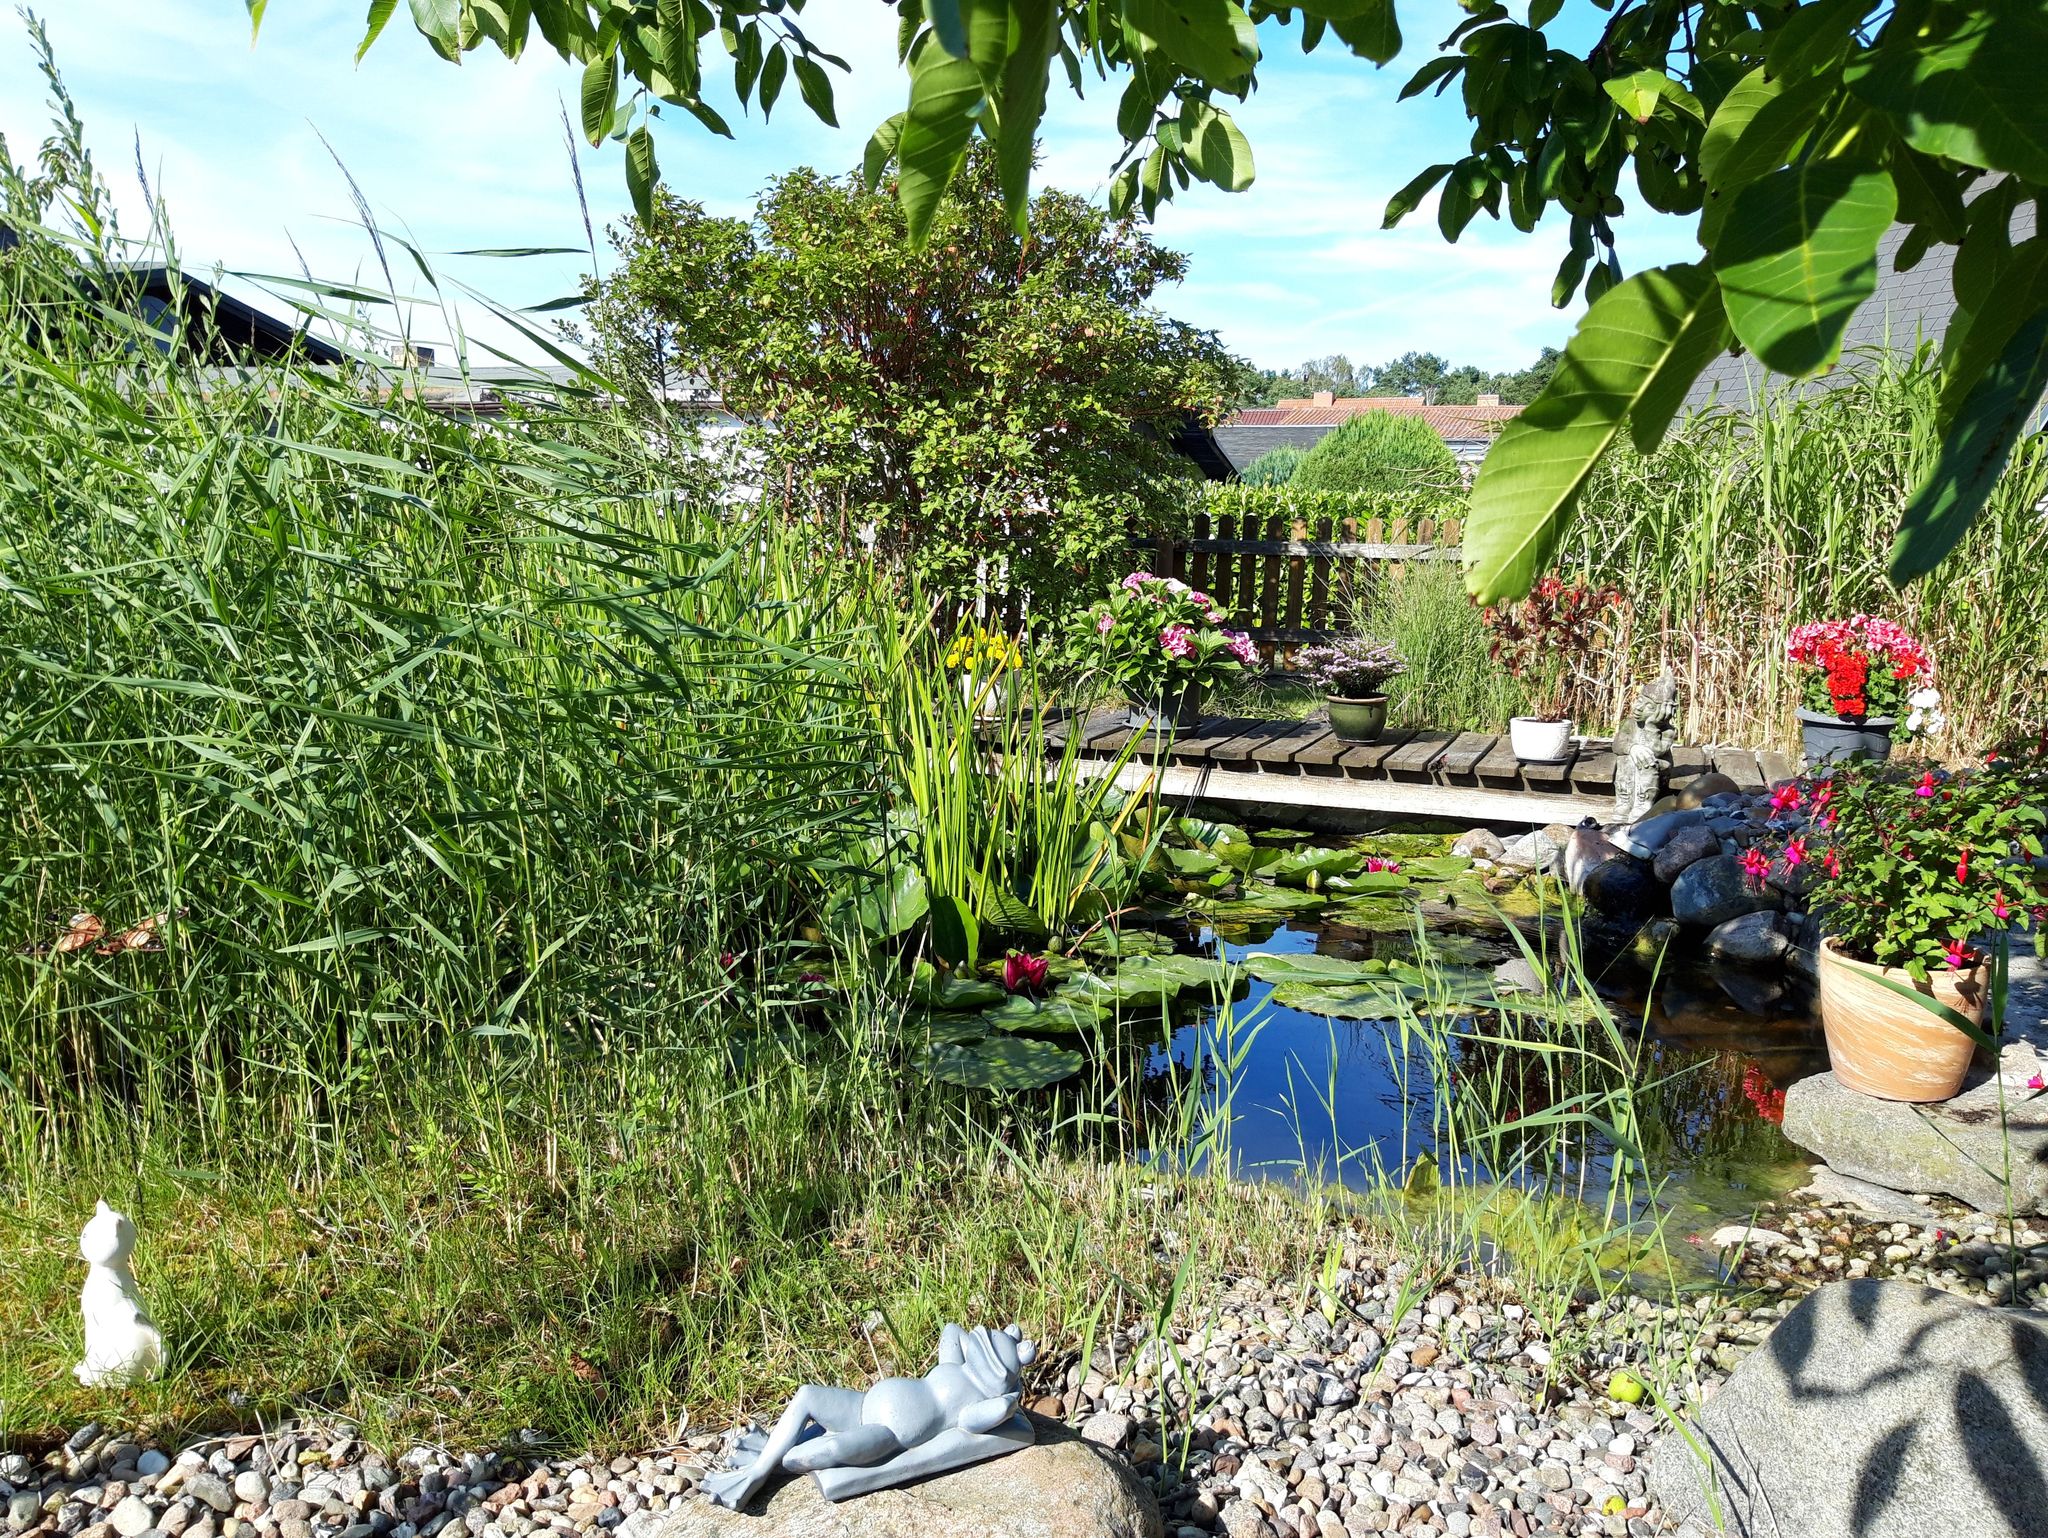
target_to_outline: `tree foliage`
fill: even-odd
[[[1377,410],[1356,414],[1323,436],[1304,456],[1289,483],[1296,491],[1392,492],[1419,485],[1457,486],[1458,462],[1438,434],[1421,418]]]
[[[902,205],[850,178],[797,170],[774,180],[750,220],[718,217],[658,189],[651,218],[614,233],[620,265],[588,295],[596,349],[612,371],[653,389],[702,380],[747,421],[768,492],[842,543],[871,542],[883,557],[902,560],[942,592],[963,593],[982,583],[1027,587],[1042,600],[1100,584],[1100,563],[1120,559],[1133,524],[1163,529],[1184,514],[1192,468],[1169,445],[1186,417],[1216,414],[1228,358],[1211,337],[1148,308],[1155,289],[1182,276],[1184,258],[1080,199],[1050,190],[1032,200],[1030,240],[1020,239],[1006,216],[995,156],[976,150],[923,247],[908,243]]]
[[[1466,14],[1402,93],[1458,91],[1473,130],[1469,155],[1425,168],[1390,201],[1384,222],[1395,225],[1434,196],[1437,227],[1454,242],[1481,213],[1530,232],[1554,204],[1568,222],[1568,248],[1552,292],[1561,306],[1583,287],[1592,305],[1544,397],[1495,447],[1482,480],[1500,483],[1467,525],[1469,585],[1488,600],[1525,590],[1531,552],[1556,536],[1591,465],[1624,430],[1639,445],[1660,438],[1672,402],[1716,353],[1739,344],[1775,371],[1805,375],[1833,365],[1849,319],[1875,286],[1878,240],[1895,215],[1911,228],[1900,258],[1908,266],[1936,243],[1964,245],[1945,342],[1947,448],[1906,510],[1891,566],[1897,581],[1926,573],[1969,526],[2048,379],[2048,233],[2012,239],[2014,209],[2048,194],[2048,94],[2038,89],[2048,32],[2044,0],[1832,0],[1760,5],[1740,0],[1592,0],[1606,20],[1583,54],[1559,47],[1547,32],[1566,0],[1531,0],[1524,20],[1496,0],[1462,0]],[[893,169],[909,233],[923,239],[976,134],[994,141],[1010,216],[1026,218],[1031,146],[1055,63],[1078,93],[1089,73],[1123,80],[1114,119],[1124,142],[1109,183],[1112,210],[1152,212],[1195,179],[1235,191],[1252,181],[1253,153],[1225,105],[1253,90],[1263,46],[1292,30],[1305,51],[1329,44],[1383,66],[1402,46],[1393,0],[899,0],[899,56],[910,80],[906,107],[876,130],[866,168],[876,185]],[[697,93],[711,40],[730,58],[740,99],[766,109],[792,71],[812,112],[833,115],[826,58],[800,32],[796,0],[411,0],[416,26],[448,58],[488,40],[515,54],[534,28],[564,55],[586,61],[585,130],[625,136],[635,201],[645,211],[654,158],[642,116],[671,101],[725,133]],[[1697,219],[1705,259],[1623,278],[1615,231],[1628,200]],[[396,4],[373,0],[372,38]]]
[[[1339,397],[1420,395],[1437,404],[1474,404],[1482,393],[1497,395],[1504,404],[1527,405],[1553,377],[1562,354],[1559,349],[1544,346],[1535,362],[1520,370],[1488,371],[1473,365],[1453,365],[1435,353],[1411,351],[1382,365],[1354,365],[1347,355],[1337,354],[1310,360],[1287,370],[1253,370],[1247,364],[1233,388],[1233,407],[1270,406],[1283,398],[1307,397],[1326,390]]]

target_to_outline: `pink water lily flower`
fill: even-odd
[[[1012,994],[1034,995],[1043,990],[1048,978],[1048,963],[1043,957],[1012,951],[1004,960],[1002,979],[1005,989]]]
[[[1363,868],[1368,873],[1398,873],[1401,868],[1400,862],[1397,858],[1374,855],[1367,857]]]

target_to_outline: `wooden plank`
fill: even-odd
[[[1385,760],[1411,740],[1414,734],[1408,729],[1392,729],[1384,733],[1379,743],[1353,745],[1337,758],[1336,765],[1345,776],[1360,778],[1383,777]]]
[[[1194,730],[1177,734],[1168,755],[1177,761],[1192,762],[1208,761],[1216,746],[1240,735],[1261,722],[1253,718],[1217,716],[1205,716]]]
[[[1384,769],[1389,776],[1415,778],[1429,776],[1438,760],[1454,739],[1455,734],[1439,731],[1421,731],[1385,762]]]
[[[1568,745],[1565,758],[1554,763],[1523,763],[1521,769],[1523,782],[1533,789],[1547,793],[1568,794],[1572,791],[1571,771],[1579,753],[1579,744],[1573,742]]]
[[[1090,751],[1105,751],[1101,746],[1102,741],[1111,734],[1127,729],[1126,712],[1122,707],[1096,710],[1079,728],[1083,747]]]
[[[1478,763],[1495,744],[1498,739],[1493,733],[1460,732],[1446,750],[1437,767],[1437,773],[1441,778],[1456,780],[1470,777]]]
[[[1286,587],[1278,622],[1282,628],[1296,630],[1302,629],[1307,560],[1306,555],[1290,553],[1287,558],[1285,575]],[[1292,525],[1293,538],[1298,542],[1305,542],[1308,530],[1305,524],[1297,522]]]
[[[1302,772],[1316,775],[1335,776],[1341,773],[1337,762],[1354,744],[1338,736],[1333,728],[1328,734],[1298,751],[1293,761]]]
[[[1749,793],[1765,789],[1762,774],[1755,754],[1749,750],[1729,747],[1716,747],[1710,751],[1714,768],[1734,781],[1739,789]]]
[[[1181,542],[1182,548],[1195,553],[1214,553],[1227,556],[1302,557],[1320,556],[1353,560],[1393,561],[1457,559],[1462,553],[1456,545],[1439,542],[1409,542],[1368,533],[1366,538],[1349,537],[1332,540],[1289,537],[1278,528],[1263,537],[1247,532],[1234,537],[1221,529],[1215,535]],[[1160,542],[1147,536],[1130,542],[1140,550],[1152,550]],[[1219,525],[1226,526],[1235,520],[1228,514],[1219,517]]]
[[[1278,771],[1299,772],[1295,765],[1296,756],[1304,750],[1334,735],[1326,722],[1301,722],[1296,730],[1270,738],[1252,751],[1251,760],[1263,768]]]
[[[1202,547],[1209,536],[1210,516],[1205,510],[1195,514],[1192,524],[1193,538],[1183,547],[1191,553],[1191,585],[1197,589],[1206,591],[1209,584],[1210,553]]]
[[[1783,781],[1795,778],[1799,775],[1799,766],[1790,758],[1774,751],[1759,751],[1757,755],[1760,771],[1767,784],[1773,786]]]
[[[1280,554],[1265,556],[1260,578],[1258,611],[1260,628],[1270,633],[1278,627],[1282,582],[1282,568]],[[1277,514],[1266,519],[1266,534],[1269,542],[1278,542],[1284,528],[1282,520]]]
[[[1254,749],[1273,737],[1281,735],[1300,723],[1281,720],[1263,720],[1254,723],[1238,736],[1221,742],[1212,747],[1208,756],[1211,761],[1220,764],[1242,764],[1248,768],[1252,766],[1251,754]]]
[[[1306,628],[1312,631],[1324,628],[1329,620],[1330,577],[1332,561],[1328,555],[1316,555],[1311,558],[1312,575],[1309,607],[1306,617]],[[1334,522],[1326,518],[1318,522],[1314,530],[1316,537],[1328,542],[1334,538]]]
[[[1327,777],[1265,773],[1206,765],[1169,765],[1155,776],[1149,765],[1127,764],[1116,774],[1116,784],[1133,789],[1152,783],[1162,796],[1241,804],[1255,814],[1276,808],[1316,810],[1364,827],[1382,823],[1386,817],[1438,817],[1466,822],[1501,822],[1537,826],[1554,821],[1572,822],[1587,813],[1586,803],[1576,798],[1542,795],[1523,789],[1507,791],[1380,778]]]
[[[1572,787],[1579,793],[1591,795],[1608,795],[1612,793],[1614,777],[1614,761],[1610,743],[1601,739],[1582,744],[1572,768]]]
[[[1484,785],[1508,787],[1519,786],[1522,766],[1513,751],[1511,738],[1504,734],[1474,768],[1476,776]]]
[[[1215,552],[1214,570],[1211,574],[1211,584],[1208,589],[1219,605],[1227,609],[1233,607],[1235,596],[1234,565],[1233,557],[1223,552],[1235,546],[1229,537],[1234,530],[1236,521],[1234,514],[1221,514],[1216,519],[1217,540],[1197,542],[1195,548]]]

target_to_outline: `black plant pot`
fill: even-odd
[[[1841,717],[1801,708],[1796,712],[1800,722],[1804,757],[1809,767],[1861,758],[1876,761],[1886,761],[1890,755],[1895,719],[1888,717]]]
[[[1176,731],[1191,730],[1199,724],[1204,690],[1200,685],[1190,686],[1160,702],[1145,705],[1133,704],[1128,709],[1127,722],[1133,730],[1170,734]]]

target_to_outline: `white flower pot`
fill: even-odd
[[[1573,724],[1568,720],[1547,720],[1531,717],[1515,717],[1510,722],[1511,747],[1516,757],[1523,762],[1555,762],[1563,759],[1569,750]]]

